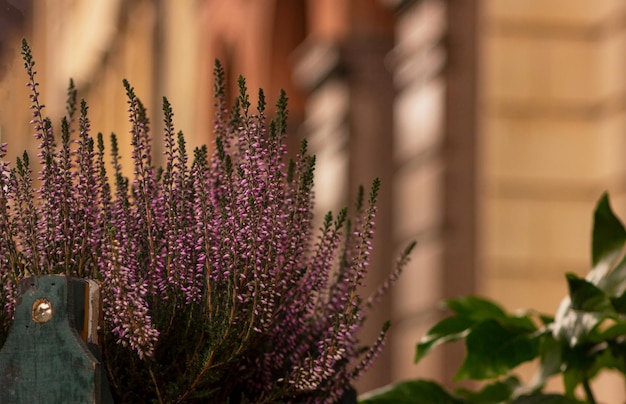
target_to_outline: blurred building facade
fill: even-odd
[[[359,184],[368,185],[377,176],[382,182],[374,255],[368,285],[372,288],[384,279],[399,251],[414,238],[419,246],[399,283],[371,316],[363,337],[373,340],[386,318],[393,324],[385,353],[361,382],[360,391],[417,375],[449,382],[463,355],[461,345],[440,350],[416,367],[412,362],[417,341],[440,316],[439,300],[463,294],[482,294],[502,301],[508,309],[531,308],[550,313],[566,293],[565,272],[585,273],[589,265],[591,210],[603,190],[610,190],[617,211],[626,214],[626,165],[620,159],[626,137],[624,114],[626,43],[626,5],[618,0],[551,0],[307,0],[133,0],[35,2],[0,0],[11,22],[0,24],[0,138],[10,144],[11,158],[34,145],[28,123],[28,100],[19,52],[19,37],[29,38],[37,61],[42,95],[52,118],[62,115],[68,76],[75,79],[80,94],[89,102],[93,131],[127,133],[126,106],[121,79],[127,77],[151,112],[155,133],[159,133],[161,96],[168,96],[174,107],[176,125],[185,132],[191,146],[211,142],[213,59],[222,60],[233,89],[236,76],[244,75],[252,92],[262,86],[271,102],[284,87],[290,97],[291,143],[306,135],[317,158],[316,197],[320,213],[351,204]],[[623,387],[606,381],[602,394],[621,394]]]

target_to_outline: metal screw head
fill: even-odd
[[[53,314],[53,310],[52,305],[48,299],[42,298],[38,298],[33,302],[32,313],[32,320],[36,323],[46,323],[52,318]]]

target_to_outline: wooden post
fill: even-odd
[[[0,352],[0,403],[90,403],[105,404],[113,402],[97,343],[97,328],[100,321],[100,306],[99,289],[96,282],[62,275],[48,275],[26,278],[19,282],[15,318],[7,339]]]

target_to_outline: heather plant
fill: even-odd
[[[37,182],[28,152],[17,160],[14,168],[3,160],[0,164],[0,221],[1,345],[10,327],[15,303],[17,281],[28,275],[63,274],[100,280],[103,296],[104,318],[102,355],[113,394],[118,402],[335,402],[355,397],[350,384],[369,368],[384,344],[388,323],[370,346],[362,346],[357,334],[369,312],[399,274],[414,244],[405,249],[386,282],[369,298],[358,294],[367,274],[380,181],[374,181],[367,199],[362,188],[353,210],[326,214],[319,232],[314,230],[313,209],[314,156],[309,155],[305,141],[294,159],[286,163],[287,96],[281,92],[275,120],[267,120],[265,95],[259,90],[257,107],[253,111],[244,78],[238,80],[239,94],[231,108],[226,105],[224,72],[218,61],[215,66],[216,116],[212,152],[205,146],[188,153],[183,134],[174,130],[173,109],[165,97],[163,103],[164,166],[158,169],[153,161],[151,128],[146,109],[127,80],[123,82],[127,94],[133,167],[131,178],[124,177],[116,134],[110,137],[110,167],[106,164],[104,135],[91,136],[87,103],[77,100],[76,90],[70,80],[66,113],[60,123],[60,140],[55,137],[51,120],[43,115],[31,50],[23,40],[22,53],[28,78],[34,131],[39,143]],[[0,146],[0,159],[6,155],[6,145]]]

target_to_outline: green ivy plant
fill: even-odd
[[[542,315],[532,311],[512,314],[507,312],[497,303],[480,297],[468,296],[445,301],[444,305],[452,314],[433,326],[417,345],[414,362],[418,363],[439,345],[464,339],[466,350],[465,359],[454,377],[454,381],[472,380],[481,382],[482,389],[474,391],[463,388],[447,391],[435,382],[427,380],[411,380],[380,389],[360,398],[362,403],[504,403],[597,403],[589,383],[603,370],[610,369],[626,374],[626,229],[610,208],[608,194],[603,194],[595,209],[592,244],[592,268],[584,279],[572,273],[565,274],[570,294],[563,299],[554,316]],[[520,364],[534,360],[538,360],[538,369],[530,382],[523,384],[513,373]],[[563,394],[545,392],[546,380],[560,374],[564,383]]]

